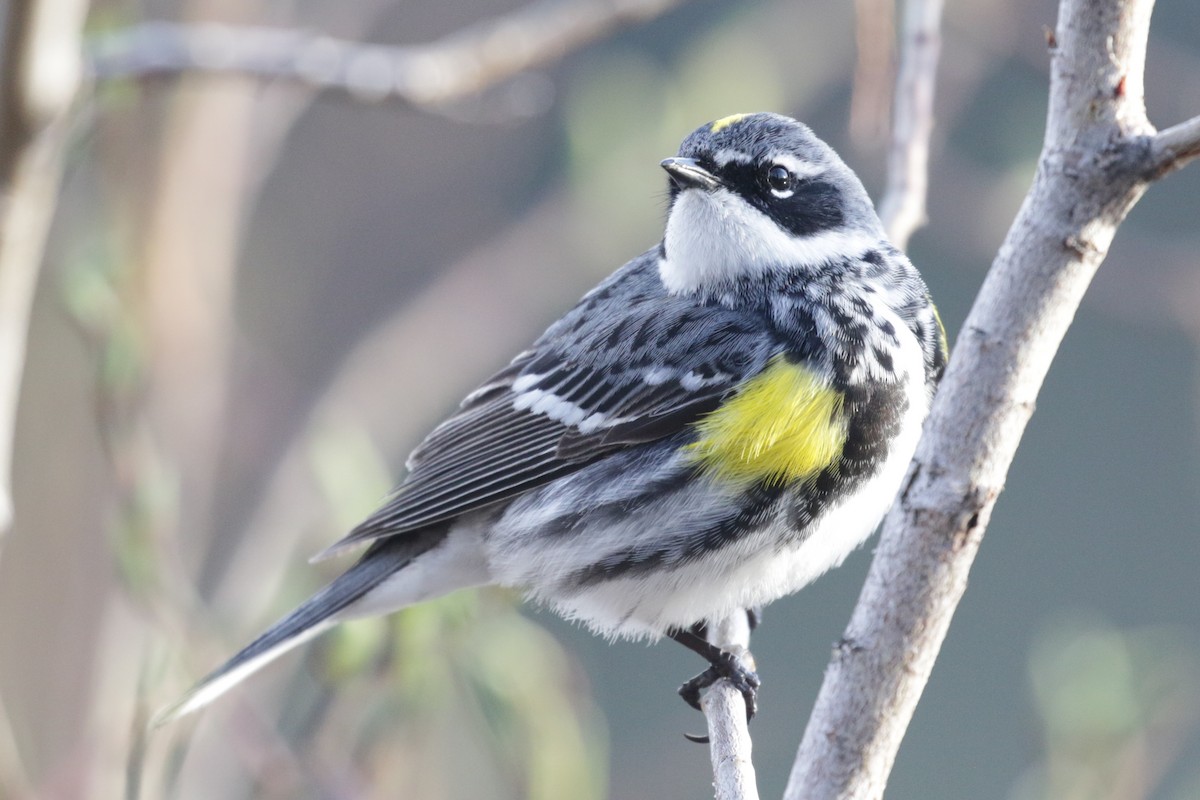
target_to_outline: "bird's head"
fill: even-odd
[[[814,269],[845,258],[858,256],[885,238],[880,222],[861,182],[833,150],[804,125],[787,117],[766,112],[726,117],[698,128],[682,142],[678,155],[661,162],[670,177],[670,205],[659,273],[670,292],[716,290],[737,279],[776,269]]]

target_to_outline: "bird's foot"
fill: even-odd
[[[757,691],[761,684],[759,677],[753,668],[753,658],[749,651],[740,646],[736,652],[721,649],[704,638],[705,628],[701,624],[688,629],[677,629],[668,631],[668,636],[706,659],[710,665],[708,669],[683,684],[678,691],[681,697],[695,709],[702,710],[701,699],[703,691],[719,681],[726,680],[741,693],[745,702],[748,722],[753,718],[757,710]],[[684,734],[689,740],[705,744],[709,740],[704,736]]]
[[[678,690],[681,697],[695,709],[702,711],[700,701],[703,691],[721,680],[726,680],[744,697],[748,722],[755,716],[757,709],[757,691],[761,684],[758,674],[750,667],[751,660],[748,651],[738,654],[718,649],[713,655],[713,659],[709,668],[684,683]]]

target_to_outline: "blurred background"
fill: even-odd
[[[619,27],[473,99],[435,110],[263,82],[207,77],[100,80],[76,127],[33,318],[15,453],[16,524],[0,565],[0,798],[674,798],[711,796],[708,752],[680,735],[704,724],[674,693],[702,665],[681,647],[607,643],[499,591],[466,593],[386,619],[350,624],[274,664],[202,715],[145,735],[147,717],[345,565],[306,563],[383,498],[421,435],[593,284],[660,238],[667,181],[657,165],[700,123],[735,112],[771,109],[801,118],[838,149],[879,198],[890,92],[891,4],[878,0],[694,1]],[[938,664],[897,761],[889,796],[933,798],[1200,798],[1200,379],[1200,164],[1153,187],[1123,227],[1052,369]],[[927,226],[910,243],[953,339],[1029,183],[1042,140],[1052,2],[961,0],[946,9]],[[812,587],[769,608],[753,643],[764,685],[753,733],[761,794],[779,797],[826,661],[849,616],[870,557],[870,545]],[[515,11],[514,0],[301,2],[102,2],[91,11],[94,37],[150,18],[298,28],[388,45],[427,43]],[[1200,112],[1200,10],[1192,0],[1158,0],[1146,80],[1151,120],[1164,127]]]

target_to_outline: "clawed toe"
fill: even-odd
[[[748,722],[755,716],[757,709],[757,691],[761,684],[760,679],[752,667],[753,661],[748,650],[742,649],[737,653],[726,651],[712,644],[700,635],[701,625],[691,629],[678,629],[667,632],[671,638],[707,659],[711,665],[706,670],[683,684],[678,691],[681,697],[694,709],[701,710],[701,696],[704,690],[721,680],[726,680],[743,695],[746,707]],[[706,737],[687,735],[691,741],[707,741]]]
[[[708,688],[721,678],[715,667],[710,667],[703,672],[686,681],[678,690],[679,695],[691,706],[697,710],[702,710],[700,700],[702,691]]]
[[[679,689],[680,696],[695,709],[701,710],[700,700],[702,692],[720,680],[726,680],[741,693],[745,701],[748,721],[754,717],[757,711],[757,691],[762,683],[754,670],[747,666],[743,657],[721,650],[709,668],[686,682]]]

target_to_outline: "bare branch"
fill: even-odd
[[[1159,173],[1164,174],[1182,167],[1200,155],[1200,115],[1159,132],[1153,139],[1154,160]]]
[[[55,206],[69,112],[80,82],[79,48],[86,5],[82,0],[15,0],[9,4],[5,28],[3,62],[0,66],[0,544],[12,525],[11,467],[18,399],[25,358],[27,327],[47,232]]]
[[[908,0],[905,4],[901,48],[902,56],[897,78],[889,151],[887,188],[880,204],[880,215],[891,240],[903,250],[913,232],[926,223],[926,206],[929,150],[933,127],[933,108],[937,69],[940,51],[940,25],[943,0]]]
[[[1116,229],[1148,185],[1154,156],[1146,144],[1153,130],[1145,116],[1142,79],[1152,0],[1061,0],[1045,143],[1034,183],[996,258],[960,336],[899,501],[888,516],[868,578],[842,642],[831,662],[793,768],[785,798],[880,798],[897,751],[966,584],[967,575],[1047,370],[1093,275],[1106,254]]]
[[[748,729],[745,701],[740,692],[725,680],[716,683],[705,692],[701,702],[707,721],[716,800],[758,800],[755,772],[751,758],[752,744]],[[749,645],[750,627],[746,612],[738,612],[725,619],[711,622],[708,638],[710,642],[729,652],[746,652]]]
[[[232,75],[290,82],[316,90],[342,92],[360,100],[397,102],[418,107],[437,107],[468,98],[497,83],[554,60],[627,24],[649,20],[681,4],[684,0],[541,0],[507,15],[463,29],[431,44],[408,46],[367,45],[303,31],[207,24],[146,23],[97,39],[91,48],[92,69],[98,79],[141,78],[190,72]]]

